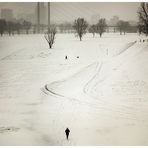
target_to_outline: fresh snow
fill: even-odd
[[[134,34],[119,35],[119,33],[107,33],[101,38],[97,35],[94,39],[91,34],[86,34],[81,42],[72,34],[57,34],[55,44],[53,49],[48,49],[48,45],[43,35],[16,35],[11,37],[5,36],[0,38],[0,145],[148,145],[147,137],[148,137],[148,83],[148,41],[145,37]],[[67,127],[71,130],[68,142],[64,132]],[[67,60],[64,59],[67,55]]]

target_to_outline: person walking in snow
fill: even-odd
[[[68,141],[68,139],[70,131],[68,128],[65,130],[66,137]]]

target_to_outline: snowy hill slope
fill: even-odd
[[[95,125],[95,127],[90,127],[91,124],[96,124],[101,121],[106,126],[111,130],[114,126],[118,129],[112,131],[109,134],[106,130],[104,140],[99,133],[95,135],[94,139],[87,139],[88,143],[89,144],[101,145],[100,144],[106,145],[105,141],[104,141],[107,137],[107,135],[111,136],[110,141],[107,145],[143,145],[147,144],[145,137],[141,140],[140,139],[141,135],[139,135],[139,132],[144,132],[148,123],[147,117],[148,111],[145,107],[148,102],[147,97],[148,84],[147,83],[148,77],[146,77],[147,70],[142,66],[146,65],[148,61],[147,59],[148,55],[147,53],[148,45],[147,43],[142,43],[138,42],[133,44],[120,54],[104,60],[100,61],[101,64],[97,64],[97,63],[87,67],[78,73],[69,78],[58,82],[54,82],[46,86],[48,90],[60,99],[60,97],[64,98],[64,97],[72,101],[76,100],[82,105],[90,107],[92,113],[94,109],[94,114],[89,115],[83,111],[82,107],[76,109],[78,114],[82,114],[80,113],[83,112],[83,118],[90,118],[87,116],[91,116],[95,118],[89,123],[90,125],[83,124],[87,126],[90,129],[99,128],[99,125]],[[120,133],[119,132],[123,133],[124,141],[122,138],[117,141],[114,139],[118,138],[114,135]],[[109,119],[110,123],[109,125],[105,122],[100,120],[105,117]],[[100,114],[101,119],[96,119],[96,114]],[[84,144],[82,139],[82,141],[75,144],[78,145]],[[81,117],[75,114],[74,116],[78,116],[77,118],[79,121]],[[134,130],[132,135],[127,132],[130,131]],[[145,64],[138,67],[141,62]],[[90,135],[89,130],[87,134]],[[133,140],[135,136],[136,140]],[[140,129],[138,128],[144,126]],[[87,136],[82,135],[87,138]],[[84,133],[87,131],[83,131]],[[104,129],[104,127],[101,128]]]
[[[0,39],[0,91],[0,145],[147,145],[147,135],[148,120],[147,116],[148,112],[147,107],[148,86],[147,61],[148,57],[147,46],[147,42],[139,42],[134,43],[139,37],[135,34],[128,34],[124,36],[117,34],[106,34],[100,39],[97,35],[94,39],[89,33],[85,36],[83,41],[81,42],[71,34],[58,34],[53,49],[49,50],[47,44],[42,35],[25,35],[10,37],[6,36]],[[64,131],[67,126],[71,130],[69,142],[66,139]],[[67,54],[69,60],[64,60]]]

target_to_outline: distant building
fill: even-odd
[[[9,20],[13,20],[14,16],[13,18],[13,10],[11,9],[1,9],[1,18],[7,20],[8,21]]]

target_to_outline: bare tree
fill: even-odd
[[[22,28],[21,23],[17,22],[16,24],[15,22],[15,29],[17,32],[17,34],[20,34],[21,26]]]
[[[93,34],[93,38],[94,37],[96,32],[97,32],[97,28],[96,25],[95,26],[94,24],[90,26],[89,31],[89,32]]]
[[[81,41],[82,41],[82,37],[86,32],[86,30],[88,26],[87,22],[83,19],[85,18],[78,18],[78,19],[74,21],[74,23],[73,27],[75,30],[77,35],[79,36],[80,40]]]
[[[128,21],[125,21],[124,23],[124,27],[123,30],[125,36],[126,31],[127,33],[130,27],[131,27]]]
[[[35,34],[37,29],[37,25],[33,25],[33,34]]]
[[[148,35],[148,3],[144,2],[143,3],[142,2],[138,12],[139,19],[139,23],[138,27],[140,32],[142,32],[146,35]]]
[[[7,29],[9,36],[12,35],[14,35],[14,22],[10,21],[7,21]]]
[[[54,26],[50,26],[52,27],[48,28],[48,30],[45,34],[44,36],[49,46],[49,48],[52,48],[53,45],[55,40],[55,36],[57,31],[56,32],[56,27]]]
[[[103,33],[104,33],[107,26],[106,22],[107,21],[103,18],[99,20],[96,26],[97,32],[97,34],[98,32],[101,38]]]
[[[120,32],[120,35],[122,35],[123,25],[123,21],[120,20],[117,24],[118,28]]]
[[[139,35],[141,35],[143,31],[142,32],[143,28],[143,25],[139,23],[138,22],[138,26],[136,27],[138,27],[138,31]]]
[[[129,22],[120,20],[117,24],[118,27],[120,32],[120,34],[121,36],[123,31],[125,36],[125,34],[129,28],[130,26]]]
[[[3,36],[5,29],[6,31],[6,25],[7,27],[6,21],[4,19],[0,19],[0,32],[1,36]]]
[[[29,32],[30,27],[31,29],[31,23],[27,21],[24,20],[23,25],[23,29],[27,30],[26,31],[26,34],[30,33]]]

